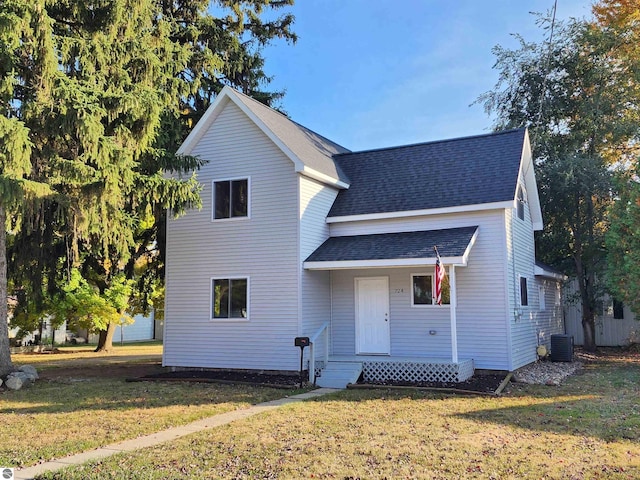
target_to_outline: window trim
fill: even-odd
[[[520,275],[518,277],[519,292],[518,301],[520,307],[528,307],[529,305],[528,280],[526,276]],[[524,289],[526,303],[523,304],[522,299],[523,301],[523,291],[522,286],[523,286],[522,282],[523,278],[525,282],[525,291]]]
[[[546,289],[545,285],[538,285],[539,299],[539,311],[543,312],[546,311],[546,299],[545,297],[546,293]]]
[[[435,272],[427,273],[420,273],[416,272],[410,274],[410,283],[409,288],[410,292],[411,308],[435,308],[450,307],[450,303],[443,303],[442,305],[438,305],[435,301]],[[422,277],[427,276],[431,278],[431,294],[432,304],[416,304],[414,301],[414,277]]]
[[[211,182],[211,221],[214,222],[243,221],[251,218],[251,176],[244,176],[242,177],[214,178]],[[237,216],[225,218],[215,218],[216,210],[216,189],[215,184],[221,182],[228,182],[239,181],[242,180],[247,180],[247,216]]]
[[[217,323],[224,322],[230,322],[234,323],[241,322],[250,322],[250,316],[250,279],[250,275],[229,275],[227,276],[211,276],[209,282],[210,299],[209,312],[209,321]],[[226,318],[222,317],[214,317],[213,314],[214,297],[213,284],[214,280],[246,280],[246,317],[230,317]]]

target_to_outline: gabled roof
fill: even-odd
[[[537,190],[532,168],[523,168],[531,165],[530,151],[526,129],[518,129],[503,132],[389,148],[341,154],[334,157],[340,167],[352,181],[349,189],[340,192],[328,215],[328,222],[370,218],[386,218],[400,214],[411,215],[477,210],[492,208],[507,208],[514,205],[520,172],[525,175],[528,192],[535,196],[532,212],[535,226],[542,227],[541,216],[534,210],[537,199]]]
[[[332,237],[328,239],[305,260],[304,265],[305,269],[327,269],[381,267],[412,266],[434,264],[437,260],[433,246],[437,246],[443,264],[466,265],[468,256],[477,236],[478,226],[422,231]]]
[[[235,104],[293,161],[296,171],[322,182],[342,188],[348,187],[350,181],[333,159],[333,155],[349,152],[349,150],[337,144],[291,120],[284,115],[249,97],[229,87],[224,87],[211,105],[180,147],[177,154],[189,155],[198,142],[229,101]]]

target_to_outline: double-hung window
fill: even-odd
[[[214,220],[247,217],[249,216],[249,178],[240,179],[222,180],[213,182],[213,204]]]
[[[248,278],[211,278],[211,319],[248,319]]]

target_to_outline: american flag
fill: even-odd
[[[445,269],[442,263],[438,252],[436,247],[434,247],[435,252],[437,257],[436,261],[435,272],[435,303],[442,306],[442,282],[446,274]]]

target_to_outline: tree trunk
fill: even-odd
[[[109,353],[113,351],[113,338],[115,331],[116,327],[116,323],[110,323],[106,330],[101,330],[99,333],[99,338],[98,345],[95,351],[100,352]]]
[[[6,210],[0,201],[0,377],[5,376],[14,369],[11,359],[11,354],[9,342],[8,321],[8,304],[7,261],[6,238]]]
[[[589,313],[583,311],[582,319],[582,323],[584,340],[583,347],[586,351],[591,352],[596,352],[595,324],[595,316],[593,312],[587,312]]]

